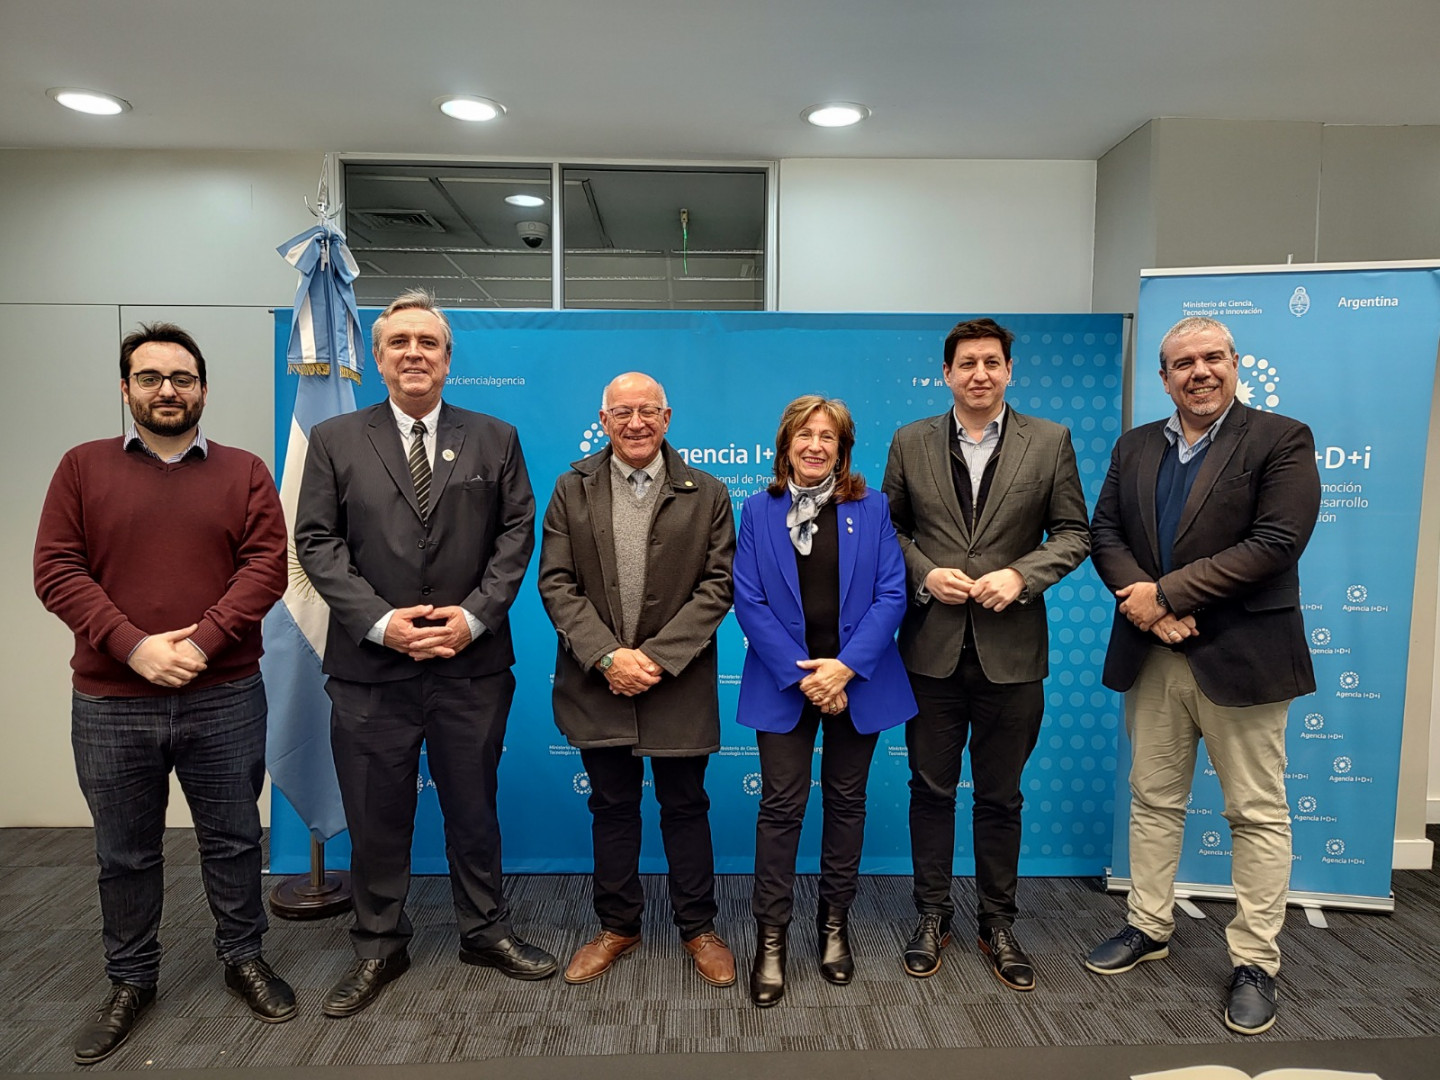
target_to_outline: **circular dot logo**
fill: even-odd
[[[1353,761],[1347,756],[1340,756],[1333,760],[1333,772],[1338,775],[1344,775],[1350,773],[1353,767]]]
[[[1221,841],[1221,836],[1219,832],[1214,830],[1208,830],[1202,834],[1201,840],[1203,845],[1208,848],[1213,848],[1218,847]]]
[[[581,436],[578,446],[581,452],[588,454],[600,450],[607,441],[608,437],[598,420],[588,426]]]
[[[1321,647],[1328,646],[1332,639],[1331,631],[1327,628],[1319,627],[1311,631],[1311,640],[1313,645]]]
[[[1325,847],[1327,854],[1333,857],[1337,857],[1343,855],[1346,849],[1346,845],[1342,839],[1332,838],[1327,841]]]
[[[1318,800],[1312,796],[1302,796],[1297,803],[1297,811],[1304,814],[1314,814],[1318,808]]]
[[[1317,712],[1313,712],[1307,714],[1304,718],[1304,725],[1307,730],[1315,731],[1322,730],[1324,726],[1324,715]]]
[[[1340,674],[1339,679],[1339,684],[1342,689],[1353,690],[1357,688],[1360,684],[1360,679],[1357,672],[1353,671],[1347,671]]]
[[[1268,410],[1273,411],[1280,403],[1279,389],[1280,377],[1278,370],[1268,359],[1247,354],[1240,358],[1240,373],[1235,395],[1243,404],[1263,411]]]
[[[1348,587],[1346,591],[1346,597],[1347,601],[1353,604],[1357,604],[1364,603],[1368,597],[1368,590],[1364,585],[1354,584]]]
[[[753,796],[758,796],[761,794],[762,786],[761,774],[757,772],[746,773],[741,782],[742,790],[746,795]]]
[[[591,782],[587,772],[583,771],[575,774],[572,780],[572,786],[576,794],[588,796],[591,792]]]

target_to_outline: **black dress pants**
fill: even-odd
[[[863,842],[868,774],[879,735],[856,732],[848,711],[835,716],[824,716],[808,701],[795,728],[786,733],[756,732],[763,782],[756,829],[756,856],[751,910],[758,924],[787,925],[791,919],[797,850],[811,783],[813,751],[817,734],[824,727],[821,762],[822,823],[819,898],[834,907],[847,910],[854,901]]]
[[[410,853],[417,799],[418,764],[423,741],[443,815],[446,852],[461,943],[468,948],[485,948],[512,933],[502,888],[500,831],[496,809],[497,773],[515,680],[510,670],[474,678],[446,678],[422,669],[415,677],[396,682],[366,684],[330,677],[326,688],[332,702],[332,744],[338,780],[352,844],[351,881],[355,922],[351,942],[359,958],[389,958],[405,948],[413,929],[404,909],[410,881]]]
[[[954,914],[950,892],[953,870],[956,795],[964,749],[969,742],[973,783],[973,844],[976,864],[977,920],[981,929],[1012,926],[1018,910],[1015,902],[1023,799],[1020,788],[1022,771],[1037,741],[1044,710],[1043,682],[996,684],[986,678],[974,650],[967,642],[955,671],[947,679],[910,674],[919,712],[907,726],[906,738],[911,770],[909,814],[916,908],[922,913]]]
[[[593,904],[602,928],[628,937],[640,933],[644,902],[639,866],[642,832],[641,805],[645,758],[634,755],[628,746],[580,750],[592,789],[587,803],[591,811],[594,855]],[[703,782],[709,755],[649,758],[656,797],[660,807],[660,829],[668,866],[668,885],[674,920],[685,941],[713,929],[717,908],[714,893],[714,858],[708,813],[710,804]]]

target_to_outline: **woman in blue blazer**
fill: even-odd
[[[796,856],[809,789],[816,736],[823,730],[821,769],[823,828],[817,924],[821,975],[833,984],[848,984],[854,972],[846,916],[855,895],[863,837],[867,778],[879,732],[915,716],[916,706],[894,638],[906,605],[905,568],[884,495],[851,470],[855,425],[844,403],[811,394],[794,400],[782,414],[776,441],[775,481],[743,506],[734,569],[735,613],[748,639],[737,713],[740,724],[756,729],[762,777],[752,910],[757,923],[757,944],[750,980],[751,1001],[762,1008],[775,1004],[784,993],[786,934],[791,915]]]

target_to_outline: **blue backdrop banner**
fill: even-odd
[[[1140,290],[1133,399],[1134,424],[1149,422],[1174,411],[1158,375],[1158,343],[1171,325],[1187,315],[1214,316],[1231,327],[1240,357],[1238,399],[1246,404],[1303,420],[1314,434],[1323,495],[1317,527],[1301,562],[1302,605],[1318,691],[1292,703],[1287,734],[1287,782],[1294,842],[1291,892],[1336,902],[1389,899],[1399,762],[1422,485],[1440,321],[1440,268],[1374,265],[1330,268],[1281,267],[1143,277]],[[1216,773],[1204,753],[1200,755],[1177,882],[1198,894],[1230,883],[1230,835]],[[1113,877],[1128,879],[1128,749],[1121,739]]]
[[[674,414],[668,440],[686,459],[728,483],[735,508],[771,480],[775,429],[783,406],[802,392],[845,398],[858,423],[855,465],[878,487],[892,432],[906,422],[947,411],[953,401],[941,377],[941,344],[957,315],[817,315],[762,313],[456,311],[450,314],[457,338],[445,398],[454,405],[495,414],[517,426],[542,516],[555,480],[571,462],[606,445],[597,417],[603,386],[621,371],[644,370],[664,383]],[[1051,666],[1045,727],[1024,781],[1026,805],[1021,871],[1031,875],[1100,875],[1109,861],[1119,701],[1098,683],[1111,613],[1110,599],[1087,564],[1050,591]],[[588,872],[592,863],[587,779],[579,757],[554,727],[549,699],[556,639],[533,584],[537,558],[512,612],[517,684],[499,782],[505,869],[511,872]],[[1093,507],[1121,421],[1121,315],[996,315],[1015,332],[1014,381],[1006,398],[1018,409],[1071,427],[1088,504]],[[734,721],[745,641],[731,614],[719,630],[722,743],[708,770],[717,871],[751,872],[760,775],[753,732]],[[907,765],[902,727],[881,735],[871,780],[863,872],[909,874]],[[309,834],[277,793],[272,812],[271,869],[289,874],[309,867]],[[445,870],[438,801],[424,766],[413,856],[417,873]],[[277,310],[276,431],[288,431],[295,388],[283,362],[290,312]],[[646,799],[643,871],[664,872],[654,800]],[[962,790],[956,853],[957,874],[973,873],[968,800]],[[816,871],[819,806],[815,806],[802,836],[800,869]],[[385,396],[378,377],[368,374],[356,400],[361,407]],[[327,846],[327,862],[342,867],[348,854],[344,835]],[[367,333],[377,313],[366,310],[361,317]]]

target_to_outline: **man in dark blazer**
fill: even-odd
[[[1160,376],[1177,409],[1171,417],[1130,430],[1118,441],[1093,520],[1094,564],[1119,601],[1102,678],[1106,687],[1125,692],[1126,724],[1132,750],[1129,844],[1132,880],[1126,928],[1091,952],[1086,967],[1108,976],[1166,956],[1173,929],[1174,888],[1199,737],[1203,737],[1221,785],[1233,842],[1232,873],[1238,908],[1226,932],[1232,972],[1225,1022],[1232,1031],[1252,1035],[1270,1028],[1276,1016],[1275,981],[1291,863],[1290,822],[1284,782],[1286,721],[1290,699],[1316,690],[1301,614],[1297,564],[1318,518],[1320,486],[1311,431],[1298,421],[1235,403],[1239,361],[1229,328],[1214,319],[1194,317],[1179,321],[1162,339]]]
[[[1021,774],[1038,737],[1044,709],[1043,681],[1048,673],[1048,632],[1043,592],[1083,562],[1090,546],[1086,508],[1069,431],[1062,425],[1016,412],[1003,401],[1012,370],[1012,333],[988,318],[959,323],[945,340],[942,373],[955,401],[951,411],[902,427],[893,437],[883,486],[904,554],[911,600],[899,632],[899,645],[920,711],[906,729],[911,775],[910,826],[918,925],[902,956],[906,973],[923,978],[936,973],[950,936],[956,793],[964,748],[969,742],[974,789],[973,823],[979,945],[1000,982],[1017,991],[1033,990],[1036,975],[1013,930],[1021,830]]]
[[[643,895],[639,873],[644,758],[650,758],[675,923],[699,975],[712,985],[729,986],[736,980],[733,954],[715,928],[714,867],[704,776],[710,755],[720,748],[715,631],[731,606],[734,527],[728,488],[714,476],[690,467],[664,439],[672,415],[662,387],[648,375],[632,372],[615,378],[604,391],[599,419],[610,439],[606,449],[576,462],[559,478],[544,519],[539,591],[559,637],[552,695],[556,724],[579,750],[590,780],[594,849],[593,901],[601,932],[577,950],[563,977],[572,984],[592,981],[640,943]]]
[[[533,549],[534,501],[515,429],[496,418],[451,407],[440,400],[453,349],[450,325],[427,292],[413,291],[397,297],[374,325],[373,347],[389,400],[318,424],[312,429],[295,523],[297,557],[311,583],[331,608],[324,662],[332,705],[332,746],[351,842],[355,961],[322,1004],[327,1016],[349,1016],[372,1003],[383,987],[408,969],[411,925],[405,913],[420,750],[424,741],[442,809],[463,963],[495,967],[514,978],[539,979],[554,973],[555,958],[514,935],[501,886],[500,834],[496,812],[496,775],[515,682],[508,616]]]

